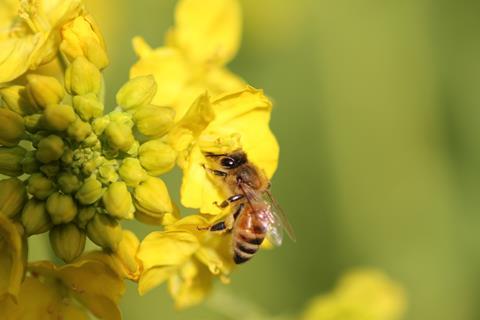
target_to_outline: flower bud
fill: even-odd
[[[136,256],[140,243],[138,239],[134,233],[128,230],[123,231],[122,239],[119,244],[116,254],[124,270],[124,277],[131,279],[138,279],[141,270]]]
[[[124,219],[133,219],[133,213],[135,210],[133,206],[131,195],[127,189],[127,185],[123,182],[115,182],[110,184],[106,191],[103,195],[103,202],[107,213],[117,218]]]
[[[44,174],[49,178],[54,178],[60,171],[60,167],[58,162],[57,161],[46,164],[42,165],[41,165],[39,169]]]
[[[67,224],[59,225],[52,228],[49,234],[50,243],[52,248],[56,255],[67,263],[72,261],[78,257],[83,253],[85,246],[86,238],[85,233],[72,223]]]
[[[24,123],[26,130],[32,133],[34,133],[43,128],[43,123],[44,125],[43,119],[44,119],[42,114],[32,114],[24,117]]]
[[[63,193],[68,194],[76,192],[81,186],[82,184],[79,178],[74,174],[66,172],[60,174],[57,180],[58,186],[59,184],[60,189]]]
[[[100,91],[102,83],[102,78],[100,72],[96,66],[90,62],[84,57],[78,57],[71,64],[67,69],[65,76],[65,85],[67,92],[73,95],[85,95],[91,93],[98,94]]]
[[[35,155],[38,160],[43,163],[47,163],[58,160],[62,157],[64,150],[64,143],[62,139],[58,136],[54,135],[50,135],[40,140],[38,144],[36,155]]]
[[[102,165],[98,168],[98,178],[102,183],[107,184],[118,181],[118,175],[114,165],[110,164],[111,163],[107,163]]]
[[[107,116],[102,116],[104,117],[97,118],[93,121],[92,126],[94,133],[98,136],[99,136],[103,133],[110,122],[110,118]]]
[[[107,248],[115,252],[118,248],[118,246],[122,238],[122,229],[120,225],[116,219],[107,215],[103,214],[96,214],[93,218],[87,225],[86,229],[89,239],[96,244],[101,247],[107,249]]]
[[[83,184],[77,192],[75,196],[80,203],[84,205],[89,205],[94,203],[102,197],[104,190],[102,187],[101,183],[97,180],[95,176],[91,176],[85,180]]]
[[[134,116],[134,120],[137,128],[139,132],[146,136],[153,137],[160,137],[166,134],[172,127],[174,123],[175,115],[174,109],[167,107],[163,107],[152,105],[145,105],[137,108]]]
[[[42,200],[48,198],[55,190],[55,186],[53,182],[42,174],[40,173],[35,173],[30,176],[28,180],[27,189],[28,193],[32,194],[35,197]]]
[[[31,174],[39,171],[39,164],[36,160],[35,155],[35,151],[27,151],[27,152],[21,162],[22,168],[23,173]]]
[[[76,112],[80,117],[83,121],[89,121],[93,118],[99,117],[103,114],[104,106],[98,99],[96,95],[91,93],[84,95],[78,95],[73,97],[73,106]]]
[[[147,179],[148,175],[145,171],[140,164],[139,160],[134,158],[127,158],[123,160],[122,164],[119,169],[119,173],[121,178],[128,186],[135,187],[142,182]]]
[[[27,87],[33,99],[40,107],[44,108],[50,104],[58,104],[63,98],[65,93],[62,85],[56,78],[48,76],[36,74],[27,74]]]
[[[15,146],[21,139],[25,132],[24,120],[21,116],[14,112],[6,108],[0,108],[0,124],[1,122],[0,131],[0,145],[9,146]]]
[[[84,122],[78,118],[70,124],[67,130],[67,134],[75,141],[79,143],[86,139],[92,132],[92,129],[89,123]]]
[[[132,119],[132,115],[126,112],[122,111],[118,108],[116,108],[116,109],[108,114],[108,118],[109,117],[111,122],[114,122],[128,126],[129,128],[133,128],[134,124],[133,120]]]
[[[84,56],[99,69],[105,68],[109,63],[103,39],[94,20],[89,16],[79,16],[72,21],[64,25],[61,31],[63,40],[60,45],[61,52],[71,61],[80,56]]]
[[[128,151],[134,142],[135,141],[131,130],[127,125],[115,122],[110,122],[106,128],[104,133],[107,138],[109,144],[112,148],[117,149],[123,151]]]
[[[81,207],[75,219],[76,224],[80,227],[80,228],[85,229],[89,221],[95,216],[96,212],[97,211],[95,207],[91,206],[86,206],[88,207]]]
[[[70,195],[64,195],[58,192],[55,192],[48,197],[46,203],[46,207],[47,211],[50,215],[52,223],[57,224],[67,223],[73,220],[77,213],[77,207],[73,199]]]
[[[22,181],[16,178],[8,178],[10,179],[0,180],[0,214],[7,217],[12,218],[21,211],[28,198],[25,187]]]
[[[173,148],[169,145],[159,140],[151,140],[141,145],[139,149],[139,159],[142,166],[152,175],[156,176],[164,173],[172,169],[175,164],[176,157],[176,153]]]
[[[69,126],[75,119],[75,113],[72,107],[68,105],[52,104],[46,107],[43,114],[42,121],[43,125],[47,128],[52,130],[61,131],[66,130]]]
[[[60,160],[63,164],[70,165],[73,161],[73,152],[70,148],[66,147],[65,149],[64,147],[64,152]]]
[[[13,177],[14,176],[19,176],[23,174],[21,161],[23,160],[26,153],[25,149],[19,146],[14,147],[0,147],[0,174],[2,174]]]
[[[155,218],[161,219],[164,214],[173,212],[173,206],[165,183],[159,178],[150,177],[135,188],[134,193],[135,207],[145,215]]]
[[[150,103],[155,95],[157,90],[157,85],[153,76],[149,75],[147,76],[140,76],[132,79],[122,86],[120,90],[117,92],[116,99],[118,105],[127,110],[130,109],[145,105]]]
[[[7,108],[22,116],[31,114],[37,112],[38,110],[32,102],[28,96],[27,89],[23,86],[14,85],[8,87],[0,88],[0,96],[6,104]]]
[[[28,236],[42,233],[48,231],[51,227],[51,223],[50,218],[46,210],[45,202],[33,199],[30,199],[26,204],[22,212],[21,217],[21,221],[27,235]]]

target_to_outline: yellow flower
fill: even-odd
[[[64,24],[74,18],[84,13],[83,5],[81,0],[52,1],[42,0],[20,1],[18,16],[17,18],[10,16],[12,20],[1,23],[5,27],[0,34],[0,83],[11,81],[30,69],[36,69],[37,67],[50,61],[55,57],[61,38],[59,31]]]
[[[83,256],[71,264],[64,265],[59,267],[47,261],[31,263],[29,267],[30,275],[23,284],[17,305],[7,304],[3,305],[11,319],[30,319],[34,320],[49,319],[70,319],[74,320],[81,319],[89,319],[87,310],[99,318],[104,319],[121,319],[118,303],[125,290],[122,279],[110,267],[104,260],[106,256],[99,255],[95,257]],[[78,303],[84,306],[88,310],[82,308]]]
[[[27,255],[26,246],[26,240],[21,233],[21,227],[11,221],[6,217],[0,214],[0,305],[7,300],[16,301],[17,297],[19,293],[22,280],[24,275]]]
[[[402,319],[405,312],[406,304],[406,298],[403,288],[398,284],[394,282],[381,272],[376,270],[366,269],[361,269],[348,273],[342,277],[333,292],[314,298],[309,304],[302,318],[304,320],[395,320]]]
[[[205,226],[209,224],[206,218],[199,215],[192,215],[184,218],[169,226],[163,231],[150,233],[140,244],[138,256],[143,265],[143,271],[140,276],[138,288],[140,294],[143,295],[154,287],[167,281],[170,294],[174,298],[177,308],[183,308],[196,304],[202,301],[211,289],[213,277],[218,275],[222,280],[227,281],[226,277],[234,266],[230,251],[230,243],[228,234],[216,234],[198,230],[198,226]]]
[[[156,105],[171,106],[176,110],[176,120],[180,119],[196,97],[207,89],[214,96],[226,92],[240,89],[244,86],[244,82],[225,68],[224,65],[231,60],[238,50],[241,32],[241,15],[240,6],[237,0],[181,0],[177,6],[175,16],[175,24],[170,31],[167,37],[166,46],[153,49],[140,37],[135,38],[133,42],[135,51],[139,58],[138,62],[131,67],[130,74],[131,78],[143,75],[153,75],[158,85],[158,89],[152,103]]]
[[[185,207],[200,208],[201,213],[219,213],[220,209],[212,203],[224,201],[225,197],[202,165],[208,164],[203,152],[223,153],[241,149],[245,151],[250,161],[266,172],[269,179],[275,171],[278,163],[279,148],[276,140],[269,128],[269,122],[272,105],[262,91],[249,87],[242,90],[224,95],[210,102],[207,96],[202,96],[196,100],[187,113],[172,130],[168,137],[170,142],[180,153],[178,162],[183,171],[183,180],[181,188],[181,201]]]

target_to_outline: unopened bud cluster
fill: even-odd
[[[173,215],[173,207],[166,187],[162,180],[155,177],[168,171],[174,166],[177,152],[161,138],[173,127],[175,114],[171,108],[152,105],[151,101],[156,91],[156,84],[152,76],[134,78],[120,89],[116,97],[118,106],[110,113],[104,115],[103,92],[103,79],[99,67],[105,66],[101,56],[96,64],[84,56],[77,56],[67,67],[63,83],[53,77],[28,73],[25,84],[0,88],[0,174],[11,177],[0,181],[0,214],[21,222],[28,236],[48,231],[52,247],[57,256],[68,262],[74,260],[83,252],[87,238],[106,250],[116,251],[122,236],[120,220],[136,218],[147,223],[160,224],[167,215]]]

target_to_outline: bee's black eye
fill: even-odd
[[[227,157],[223,158],[222,157],[220,164],[225,168],[230,169],[235,167],[236,166],[236,162],[233,158]]]

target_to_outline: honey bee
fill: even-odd
[[[236,264],[240,264],[250,260],[257,251],[266,237],[272,244],[278,246],[282,244],[284,228],[290,238],[295,241],[295,237],[291,226],[279,206],[270,193],[270,182],[265,173],[248,160],[245,152],[240,150],[227,154],[221,154],[205,153],[211,167],[203,166],[207,171],[215,176],[219,182],[218,184],[223,190],[225,194],[232,195],[220,204],[214,203],[221,208],[233,207],[231,213],[224,221],[218,222],[207,228],[211,231],[221,231],[226,230],[232,232],[233,259]]]

